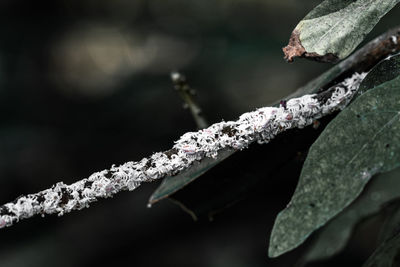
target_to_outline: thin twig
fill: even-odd
[[[198,128],[199,129],[203,129],[209,126],[206,120],[201,109],[197,103],[194,98],[195,90],[190,87],[187,81],[185,76],[178,72],[171,72],[171,79],[174,85],[174,87],[178,92],[181,97],[185,103],[185,107],[189,108]]]

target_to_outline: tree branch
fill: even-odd
[[[245,113],[236,121],[231,121],[216,123],[205,129],[194,132],[188,132],[181,137],[169,151],[156,153],[137,162],[128,162],[118,167],[113,165],[110,169],[94,173],[89,177],[69,185],[60,182],[41,192],[20,197],[13,202],[7,203],[0,207],[0,228],[10,226],[23,219],[29,218],[35,215],[56,214],[60,216],[73,210],[81,210],[101,198],[108,198],[121,191],[127,190],[131,191],[139,187],[142,182],[149,182],[176,174],[191,167],[192,164],[205,158],[216,158],[223,149],[242,150],[255,141],[259,143],[267,143],[281,132],[294,128],[302,128],[313,123],[313,121],[335,111],[343,108],[349,103],[356,92],[365,74],[354,73],[352,77],[348,78],[341,83],[329,90],[330,94],[313,94],[291,99],[277,107],[264,107],[252,112]]]

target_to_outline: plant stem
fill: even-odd
[[[190,88],[185,76],[178,72],[172,72],[171,75],[171,79],[174,85],[174,87],[178,92],[180,96],[183,100],[185,104],[190,110],[194,120],[195,120],[198,129],[203,129],[207,127],[209,125],[206,120],[201,109],[197,103],[194,98],[195,93],[194,89]]]

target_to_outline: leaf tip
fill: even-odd
[[[283,253],[279,253],[279,251],[277,247],[278,246],[273,246],[270,244],[268,251],[268,257],[271,258],[275,258],[281,255]]]
[[[153,205],[166,198],[171,194],[169,193],[164,192],[163,182],[152,194],[148,200],[147,205],[148,208],[151,208]]]
[[[286,242],[277,237],[276,235],[272,234],[268,250],[268,257],[271,258],[276,258],[284,254],[292,249],[288,247]]]
[[[164,196],[160,196],[157,194],[152,194],[149,199],[147,203],[147,207],[150,208],[156,203],[165,198],[166,198],[166,196],[162,197]]]
[[[276,219],[272,230],[271,233],[269,244],[268,252],[268,256],[271,258],[275,258],[283,254],[291,249],[286,235],[287,231],[284,230],[286,229],[282,229],[282,225],[281,221],[282,215],[286,211],[281,211],[278,215]]]

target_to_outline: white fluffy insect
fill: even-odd
[[[189,155],[193,155],[196,154],[196,146],[191,144],[187,144],[189,145],[184,145],[182,148],[182,149],[185,153]]]

